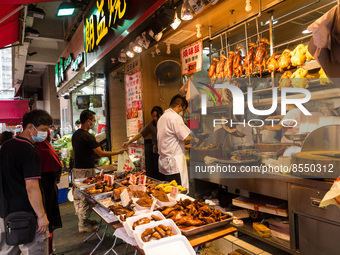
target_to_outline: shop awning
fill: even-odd
[[[43,2],[54,1],[58,0],[9,0],[0,0],[0,35],[1,33],[0,40],[0,48],[8,46],[20,40],[21,27],[20,24],[20,11],[24,6],[24,4],[36,3]]]
[[[22,122],[22,118],[25,112],[29,110],[29,105],[28,100],[1,100],[0,103],[0,123],[6,123],[17,124]]]

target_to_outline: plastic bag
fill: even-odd
[[[130,171],[135,169],[135,165],[132,162],[126,151],[122,154],[119,154],[118,157],[118,166],[117,171],[119,172]]]

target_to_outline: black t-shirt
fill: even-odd
[[[97,155],[93,150],[94,149],[100,146],[93,135],[92,135],[87,131],[83,129],[79,129],[73,134],[72,139],[72,147],[73,145],[75,163],[74,167],[77,168],[93,168],[94,166]]]
[[[157,128],[154,122],[155,121],[152,121],[144,127],[140,132],[144,138],[149,134],[151,134],[152,138],[153,146],[153,153],[158,153],[157,142]]]
[[[20,137],[16,137],[5,142],[2,146],[0,152],[1,174],[5,198],[6,196],[8,213],[19,211],[34,211],[29,201],[26,189],[25,180],[36,179],[40,179],[41,174],[40,169],[40,158],[35,146],[27,139]]]

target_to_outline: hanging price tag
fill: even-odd
[[[130,186],[131,185],[135,185],[136,183],[137,178],[136,177],[134,174],[131,174],[129,181]]]
[[[177,196],[179,189],[176,187],[172,187],[170,194],[170,196],[174,198],[175,200],[177,197]]]
[[[129,206],[128,205],[130,201],[130,198],[128,192],[127,188],[126,190],[125,188],[120,195],[121,200],[123,207]]]
[[[138,185],[146,185],[147,176],[145,175],[141,175],[139,178]]]
[[[104,181],[107,181],[107,183],[110,187],[111,186],[114,184],[114,175],[106,174],[104,176]]]
[[[101,169],[100,176],[103,176],[104,170],[105,169]]]

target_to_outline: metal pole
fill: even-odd
[[[270,56],[274,55],[273,54],[273,12],[270,13],[269,26],[269,33],[270,49]],[[274,72],[272,72],[271,75],[271,79],[272,87],[276,86],[275,85],[274,78]]]

